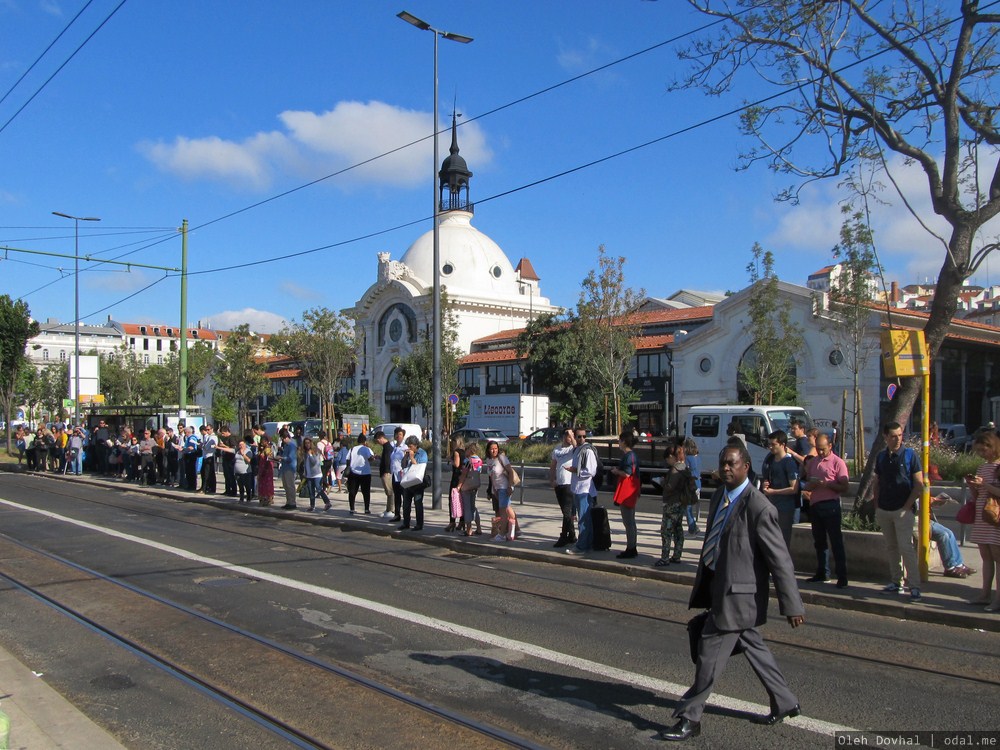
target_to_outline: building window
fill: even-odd
[[[150,362],[150,358],[148,354],[144,354],[146,355],[143,355],[143,363],[148,366]]]
[[[640,378],[659,377],[661,373],[661,354],[658,353],[654,354],[636,354],[635,361],[636,372],[635,377]]]
[[[145,335],[146,335],[147,331],[147,330],[146,326],[141,326],[140,329],[140,334]]]
[[[135,349],[136,345],[136,339],[132,336],[129,340],[130,344],[130,348]]]
[[[460,368],[458,372],[458,384],[460,389],[467,392],[473,392],[478,393],[480,385],[480,369],[477,365],[476,367]]]
[[[519,365],[492,365],[487,368],[487,384],[491,386],[497,386],[520,385],[521,381],[521,371]]]
[[[163,359],[162,355],[158,355],[157,358],[157,363],[158,365],[162,365],[163,363]]]
[[[47,349],[43,349],[43,360],[48,360],[49,358],[49,350]]]
[[[157,339],[156,342],[156,350],[158,351],[162,351],[163,340],[161,339]]]
[[[148,338],[144,338],[143,343],[143,350],[148,351],[150,347],[149,344],[149,340]]]
[[[66,351],[64,350],[60,350],[60,361],[66,361]]]

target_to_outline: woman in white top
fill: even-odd
[[[327,511],[331,509],[332,505],[322,486],[322,456],[314,444],[311,438],[305,437],[303,441],[303,472],[308,486],[310,506],[308,512],[314,512],[317,494],[323,500]]]
[[[371,465],[374,455],[366,444],[366,434],[360,433],[357,439],[357,444],[349,450],[346,463],[347,468],[349,472],[347,482],[348,496],[351,516],[355,514],[355,501],[358,490],[360,488],[364,503],[364,514],[370,516]]]
[[[511,465],[509,460],[496,441],[489,441],[487,448],[487,467],[489,472],[494,510],[498,515],[510,505],[511,491],[508,469]]]

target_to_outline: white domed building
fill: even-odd
[[[516,267],[494,241],[471,225],[475,206],[469,199],[469,182],[472,175],[458,149],[456,125],[453,117],[451,154],[443,160],[439,174],[440,202],[438,220],[441,284],[452,320],[456,323],[460,351],[468,353],[473,340],[501,331],[521,327],[538,314],[559,312],[540,292],[539,279],[528,259],[522,257]],[[427,422],[429,417],[420,413],[399,384],[393,363],[394,356],[405,358],[433,327],[433,229],[415,240],[398,261],[391,260],[390,252],[378,252],[378,279],[352,308],[343,311],[357,320],[359,355],[355,381],[361,391],[368,390],[372,400],[389,422]]]

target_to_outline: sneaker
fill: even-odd
[[[881,589],[880,593],[885,594],[897,594],[901,593],[902,589],[899,584],[895,583],[890,583]]]
[[[390,511],[389,512],[385,512],[381,514],[381,518],[387,520],[392,519],[394,518],[394,514]]]
[[[492,538],[492,541],[497,542],[501,542],[506,541],[506,537],[502,535],[499,534]]]
[[[332,511],[333,506],[331,505],[333,504],[326,504],[324,508],[324,511],[328,512]]]
[[[910,592],[910,602],[916,602],[921,601],[922,597],[919,589],[911,587]]]
[[[569,547],[564,550],[566,554],[575,555],[583,555],[584,552],[580,550],[574,546],[575,547]]]
[[[313,513],[316,511],[315,507],[310,507],[305,509],[305,512]]]
[[[813,583],[826,582],[828,579],[826,575],[817,574],[805,580],[808,582]]]

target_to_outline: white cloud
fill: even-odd
[[[248,324],[251,330],[258,333],[276,333],[288,323],[285,318],[278,314],[249,307],[241,310],[223,311],[200,319],[216,330],[231,330],[242,324]]]
[[[173,143],[145,142],[138,145],[140,152],[161,169],[188,179],[214,179],[258,189],[266,188],[277,178],[290,174],[298,178],[313,178],[349,167],[426,137],[433,128],[431,113],[405,109],[381,102],[341,101],[325,113],[289,110],[278,114],[285,131],[260,132],[239,142],[212,136],[194,139],[179,135]],[[333,183],[341,186],[366,183],[407,187],[420,184],[427,176],[433,145],[428,141],[401,150],[352,170],[337,178]],[[476,122],[460,127],[459,146],[467,160],[478,165],[488,163],[493,157],[482,130]],[[451,135],[446,130],[439,138],[440,153],[447,155]]]
[[[937,278],[945,256],[945,248],[938,236],[948,240],[951,231],[948,222],[933,212],[926,175],[917,164],[904,164],[900,157],[894,157],[889,164],[892,176],[920,221],[911,214],[889,180],[883,175],[880,180],[886,188],[877,195],[882,202],[870,201],[870,208],[877,252],[888,277],[907,283]],[[767,238],[766,242],[788,250],[815,254],[818,263],[825,263],[832,259],[831,250],[839,240],[839,232],[843,217],[840,210],[840,202],[846,194],[830,181],[811,185],[803,192],[801,205],[784,209],[776,230]],[[987,224],[981,235],[981,244],[991,240],[1000,230],[1000,219]],[[990,163],[980,170],[983,180],[988,180],[997,157],[991,155]],[[938,238],[921,226],[921,222],[927,226]]]
[[[111,292],[117,294],[125,294],[136,291],[150,284],[155,279],[142,269],[118,270],[109,270],[110,266],[103,266],[100,271],[88,272],[84,269],[81,277],[83,286],[89,289]],[[112,300],[107,300],[106,304]]]
[[[280,283],[278,289],[283,293],[299,300],[314,300],[321,297],[320,292],[303,286],[292,281],[287,280]]]
[[[595,36],[590,36],[581,42],[572,46],[559,40],[556,60],[559,66],[572,75],[577,75],[598,67],[611,61],[616,56],[611,48]],[[595,82],[604,87],[618,83],[621,77],[610,70],[605,70],[588,77],[591,82]]]

